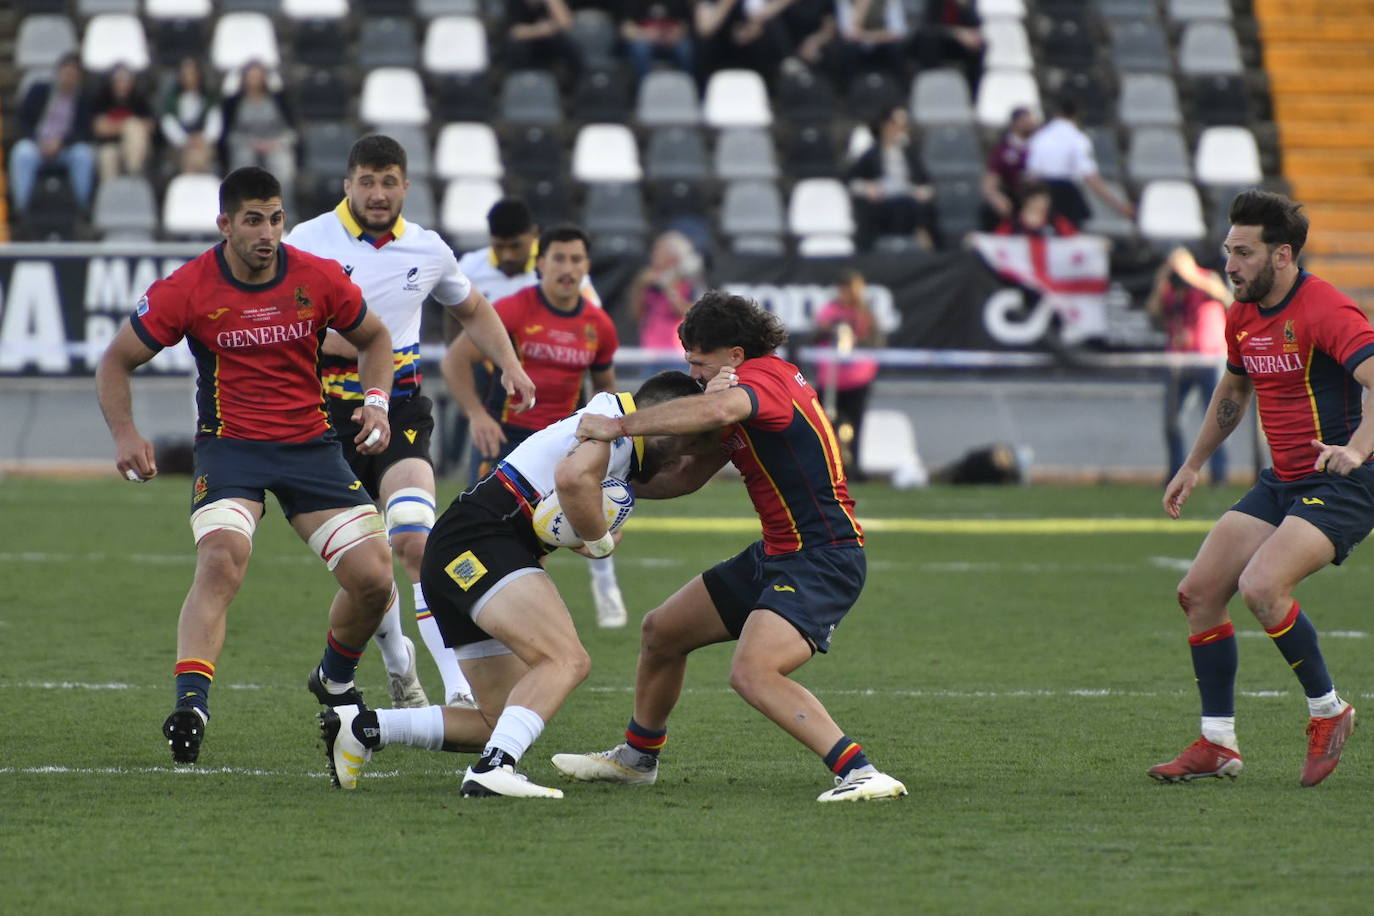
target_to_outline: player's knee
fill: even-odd
[[[423,549],[423,538],[428,535],[435,522],[435,504],[433,495],[423,488],[417,487],[400,488],[388,499],[385,509],[385,522],[388,535],[395,549],[399,535],[417,535],[421,540],[421,549]]]
[[[641,651],[650,654],[661,652],[668,650],[670,641],[664,623],[665,615],[662,607],[646,613],[641,623]]]
[[[418,570],[421,565],[428,534],[428,530],[424,532],[399,532],[391,534],[391,549],[393,554],[407,570]]]
[[[1290,590],[1285,583],[1280,582],[1260,571],[1248,569],[1241,575],[1238,586],[1240,593],[1248,608],[1257,615],[1262,616],[1270,609],[1277,606],[1287,607],[1291,602]]]
[[[198,548],[196,576],[204,583],[222,589],[237,590],[245,575],[251,550],[248,544],[236,537],[222,535],[203,539]]]
[[[382,537],[385,532],[382,518],[374,506],[366,505],[343,510],[326,520],[308,539],[308,544],[326,563],[328,570],[335,571],[343,557],[360,546]]]
[[[765,680],[765,673],[753,666],[743,663],[739,659],[735,659],[732,663],[729,675],[729,686],[744,699],[752,705],[758,705],[756,701],[762,690],[762,686]]]
[[[231,499],[219,499],[207,504],[193,512],[190,518],[194,539],[198,547],[211,535],[223,532],[241,536],[247,543],[247,552],[251,552],[251,547],[256,526],[256,518],[244,505]],[[221,537],[213,539],[218,543],[227,540]]]
[[[591,659],[585,649],[579,644],[576,648],[566,652],[560,662],[573,686],[580,684],[589,676],[591,669]]]

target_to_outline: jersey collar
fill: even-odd
[[[389,231],[380,236],[374,236],[356,221],[346,198],[336,206],[334,213],[351,236],[379,248],[388,242],[402,237],[406,228],[406,224],[402,215],[398,214],[395,222]]]
[[[630,476],[634,476],[642,466],[645,444],[643,436],[631,436],[633,448]],[[634,400],[633,395],[627,392],[620,392],[615,394],[621,408],[623,416],[628,416],[637,410]]]
[[[535,270],[535,263],[537,259],[539,248],[537,239],[531,249],[531,253],[524,267],[523,273],[529,273]],[[491,267],[499,269],[499,262],[493,248],[489,247],[487,250],[488,260]]]
[[[571,311],[564,311],[557,308],[553,305],[544,293],[540,284],[534,287],[539,300],[543,307],[553,314],[564,317],[573,317],[579,315],[583,310],[586,304],[586,299],[579,290],[579,299],[577,304]]]
[[[278,246],[276,271],[272,278],[259,284],[246,283],[237,279],[233,274],[224,253],[228,241],[221,241],[212,249],[222,276],[226,282],[237,289],[247,292],[260,292],[273,288],[282,282],[286,275],[288,267],[288,247],[284,242]]]
[[[1256,304],[1258,313],[1264,317],[1270,317],[1282,311],[1292,300],[1309,275],[1308,271],[1300,269],[1297,277],[1292,287],[1280,302],[1271,307],[1263,307]]]

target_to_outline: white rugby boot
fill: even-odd
[[[658,759],[650,755],[641,753],[625,744],[621,744],[610,750],[586,754],[556,754],[551,759],[553,765],[564,775],[574,780],[593,782],[607,782],[625,785],[651,785],[656,781]]]
[[[835,777],[836,786],[818,795],[817,802],[885,800],[900,797],[908,794],[904,785],[894,778],[871,768],[851,772],[847,778]]]

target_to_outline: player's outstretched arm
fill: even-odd
[[[1253,386],[1248,377],[1228,371],[1224,372],[1214,391],[1205,415],[1204,421],[1189,455],[1179,470],[1167,485],[1163,500],[1164,509],[1172,518],[1179,518],[1182,508],[1195,486],[1202,467],[1221,444],[1237,426],[1244,415],[1253,394]]]
[[[505,442],[505,436],[499,423],[489,414],[478,395],[473,375],[473,366],[482,360],[482,355],[465,330],[455,338],[447,349],[441,363],[441,370],[455,401],[464,415],[468,418],[470,433],[474,447],[485,457],[492,458],[499,454],[501,445]]]
[[[355,411],[351,419],[361,427],[354,442],[360,454],[381,454],[389,445],[390,429],[386,398],[389,398],[394,376],[394,361],[391,335],[375,312],[368,311],[359,325],[343,335],[347,341],[357,348],[360,383],[365,392],[381,392],[384,397],[365,398],[364,406]]]
[[[688,435],[722,428],[749,418],[753,412],[753,402],[743,389],[731,389],[678,398],[637,411],[623,418],[584,414],[577,429],[578,438],[611,441],[622,436],[665,435]]]
[[[464,334],[480,354],[490,361],[501,371],[502,383],[517,412],[523,412],[535,404],[535,386],[524,369],[514,349],[508,332],[497,313],[481,292],[473,288],[466,300],[449,310],[462,325]],[[448,374],[446,366],[444,372],[447,379]]]
[[[134,331],[130,323],[126,321],[103,354],[96,371],[97,396],[102,413],[113,438],[116,454],[116,466],[121,476],[133,481],[145,481],[157,475],[154,447],[138,433],[133,417],[130,379],[134,370],[154,357],[157,353],[145,345]]]

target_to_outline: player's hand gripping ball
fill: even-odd
[[[573,530],[564,513],[556,491],[543,498],[534,511],[533,526],[538,537],[548,545],[561,547],[580,547],[585,539]],[[603,512],[609,531],[613,532],[619,529],[630,516],[635,504],[633,492],[625,482],[611,476],[602,481]]]

